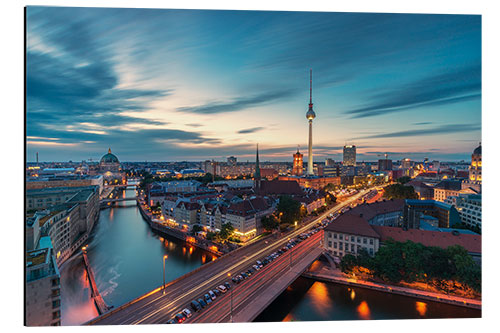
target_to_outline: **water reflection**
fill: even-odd
[[[416,309],[419,314],[421,317],[425,317],[427,310],[427,303],[423,302],[416,301]]]
[[[408,319],[431,318],[476,318],[481,317],[481,311],[442,303],[427,301],[418,301],[414,298],[360,288],[354,288],[337,284],[320,282],[300,277],[289,287],[254,320],[258,322],[303,321],[359,320],[364,319]]]
[[[165,235],[159,235],[153,232],[142,218],[135,203],[124,201],[100,212],[100,218],[95,228],[87,251],[90,262],[94,271],[97,286],[105,301],[110,305],[117,307],[160,286],[163,280],[163,268],[162,259],[163,255],[168,254],[168,262],[166,272],[166,280],[171,281],[197,268],[207,260],[208,253],[195,247],[190,247],[188,253],[184,242]],[[89,291],[89,286],[83,265],[81,255],[76,255],[61,267],[61,291],[62,325],[74,325],[81,324],[97,316],[97,312]],[[126,197],[134,196],[134,190],[126,190]]]
[[[371,319],[370,314],[370,310],[366,301],[363,301],[358,305],[357,309],[360,319],[368,320]]]

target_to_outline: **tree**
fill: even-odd
[[[340,264],[340,268],[342,272],[348,274],[352,273],[353,269],[358,265],[358,261],[356,257],[355,256],[350,254],[347,254],[342,257]]]
[[[222,240],[226,240],[231,236],[234,231],[234,227],[230,224],[232,223],[226,223],[221,225],[221,230],[218,235]]]
[[[411,186],[405,186],[401,184],[394,184],[386,187],[384,191],[384,197],[390,199],[418,199],[418,194],[413,190],[415,189]]]
[[[271,216],[265,216],[261,218],[261,223],[264,229],[268,231],[271,231],[278,228],[279,224],[279,222],[277,218],[273,215],[269,215]]]
[[[198,232],[203,231],[203,227],[200,225],[196,224],[194,225],[193,225],[192,229],[191,229],[194,235],[195,234]]]
[[[405,184],[409,182],[410,180],[411,182],[411,177],[407,176],[404,176],[399,178],[398,177],[397,182],[401,184]]]
[[[287,195],[282,195],[284,196],[280,196],[279,201],[277,208],[279,218],[281,224],[292,224],[296,221],[300,219],[301,215],[301,205],[298,201]]]

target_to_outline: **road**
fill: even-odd
[[[258,260],[276,251],[287,243],[289,238],[293,238],[315,227],[316,222],[324,220],[330,213],[335,212],[351,204],[368,191],[363,190],[328,210],[306,225],[299,227],[278,239],[257,242],[230,253],[208,264],[203,265],[195,274],[188,274],[168,284],[163,293],[160,287],[123,306],[118,307],[107,314],[102,315],[86,323],[91,325],[144,324],[165,323],[173,317],[184,308],[190,308],[189,303],[194,299],[198,298],[224,282],[229,280],[228,273],[233,274],[248,270]],[[168,270],[168,258],[166,264]],[[195,316],[189,319],[195,320]],[[209,310],[205,308],[202,312]]]

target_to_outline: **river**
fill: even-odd
[[[214,258],[212,254],[192,246],[188,245],[184,242],[171,237],[163,237],[153,232],[143,219],[134,201],[117,202],[113,208],[101,210],[99,220],[93,231],[87,250],[89,261],[94,272],[97,285],[101,294],[108,305],[119,306],[160,286],[163,281],[163,256],[167,253],[166,266],[166,282],[171,281],[193,270]],[[99,315],[90,296],[90,291],[81,254],[76,254],[63,264],[60,270],[61,276],[61,301],[62,325],[79,325]],[[120,195],[128,197],[134,196],[136,190],[128,189]]]
[[[355,288],[333,283],[326,283],[300,277],[289,287],[254,320],[258,322],[307,321],[365,320],[372,319],[403,319],[438,318],[472,318],[481,317],[481,311],[458,306],[418,299],[394,294],[390,294],[361,288]]]

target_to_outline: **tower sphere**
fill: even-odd
[[[311,106],[306,114],[306,118],[309,120],[311,120],[315,118],[316,117],[315,113],[312,108]]]

